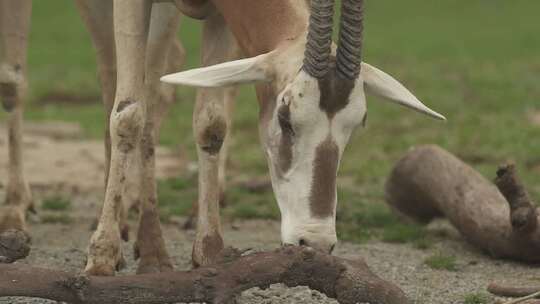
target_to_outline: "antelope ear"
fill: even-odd
[[[209,88],[216,87],[220,87],[257,82],[271,81],[271,74],[270,70],[271,64],[266,64],[269,59],[268,53],[254,57],[233,61],[223,63],[206,67],[198,68],[168,75],[161,77],[161,81],[166,83],[175,84],[198,87],[205,87]]]
[[[396,103],[412,109],[440,120],[447,120],[444,116],[432,110],[426,106],[419,100],[406,88],[399,82],[391,76],[380,70],[366,63],[362,63],[361,71],[364,81],[364,85],[370,93],[390,100]]]

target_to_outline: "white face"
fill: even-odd
[[[278,96],[274,111],[263,135],[263,140],[271,174],[273,187],[282,217],[281,231],[283,244],[307,245],[327,252],[331,251],[337,240],[336,236],[335,221],[337,199],[336,192],[336,178],[339,161],[353,130],[365,119],[366,109],[362,78],[358,79],[355,86],[342,102],[346,102],[339,110],[329,111],[320,106],[321,92],[318,80],[301,70]]]
[[[298,71],[302,64],[305,41],[299,40],[290,47],[254,57],[172,74],[162,77],[163,82],[210,88],[220,87],[245,83],[264,82],[270,83],[267,88],[274,88],[274,93],[269,90],[263,94],[279,93],[276,101],[271,98],[263,103],[260,132],[269,165],[274,190],[282,216],[282,243],[307,245],[329,252],[336,242],[335,219],[337,199],[336,194],[336,178],[339,161],[353,130],[364,121],[366,112],[364,85],[372,93],[409,108],[436,118],[444,120],[443,116],[428,108],[397,80],[380,70],[366,63],[362,63],[362,69],[355,84],[328,78],[333,81],[320,81],[308,75],[302,70]],[[275,107],[267,106],[275,102]]]

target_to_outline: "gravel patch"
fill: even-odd
[[[419,250],[408,244],[392,244],[377,242],[362,244],[341,243],[336,250],[336,255],[353,259],[363,257],[376,274],[399,285],[416,304],[462,304],[466,295],[476,293],[486,293],[485,288],[491,281],[504,282],[525,286],[537,283],[540,279],[539,267],[508,261],[498,260],[490,258],[469,245],[447,224],[438,224],[435,230],[445,230],[445,237],[428,250]],[[70,225],[48,224],[32,224],[33,248],[29,257],[21,262],[44,267],[57,268],[73,272],[79,272],[84,267],[86,246],[90,236],[91,217],[82,217]],[[224,224],[225,239],[228,244],[241,248],[251,248],[256,251],[269,250],[279,246],[279,223],[272,221],[249,221]],[[255,288],[245,291],[237,301],[242,304],[253,303],[257,304],[306,303],[335,304],[336,301],[305,287],[288,288],[279,283],[265,290]],[[189,269],[192,243],[195,235],[193,231],[182,231],[175,225],[164,225],[169,252],[177,269]],[[438,253],[456,256],[457,271],[433,270],[424,264],[425,258]],[[118,275],[135,273],[136,265],[132,252],[132,242],[122,244],[128,267]],[[0,299],[0,303],[13,303],[46,304],[54,302],[37,299],[11,298]],[[89,201],[82,199],[80,203]]]

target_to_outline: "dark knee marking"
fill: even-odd
[[[203,128],[201,133],[199,136],[198,143],[201,149],[209,154],[213,155],[218,154],[223,144],[226,134],[227,129],[227,125],[224,118],[220,117],[216,117],[215,119],[212,119],[210,123]]]
[[[313,176],[310,197],[310,208],[313,215],[320,218],[325,218],[331,216],[333,213],[335,208],[336,192],[336,182],[339,157],[339,149],[336,143],[330,138],[328,138],[317,147],[313,168]]]
[[[10,112],[16,107],[17,103],[17,98],[18,94],[17,90],[17,84],[13,83],[0,83],[0,93],[2,100],[2,104],[5,111]]]
[[[117,143],[118,150],[123,153],[128,153],[134,149],[140,136],[143,126],[143,117],[137,117],[140,115],[137,109],[137,101],[130,99],[126,99],[118,103],[116,110],[116,114],[111,118],[115,120],[116,127]]]
[[[122,112],[125,108],[135,103],[135,101],[130,99],[125,99],[127,100],[120,101],[118,104],[116,111],[118,113]]]
[[[20,98],[22,94],[24,80],[24,76],[22,73],[22,64],[11,64],[3,67],[1,71],[3,80],[0,84],[0,94],[2,102],[3,107],[6,111],[11,112],[18,104]]]

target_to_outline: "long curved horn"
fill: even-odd
[[[307,73],[314,77],[319,79],[324,77],[329,70],[329,60],[331,52],[333,26],[334,4],[335,0],[312,0],[311,3],[310,16],[307,40],[306,47],[304,55],[303,68]]]
[[[363,8],[364,0],[342,0],[341,18],[337,53],[336,58],[336,65],[337,73],[345,79],[354,80],[358,77],[361,68],[362,54],[363,19]]]

